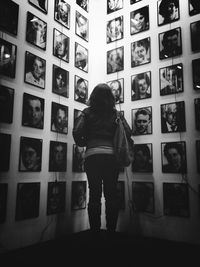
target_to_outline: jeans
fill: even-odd
[[[111,231],[115,231],[117,223],[118,213],[119,209],[118,205],[117,190],[117,182],[119,174],[119,169],[114,155],[108,154],[97,154],[89,156],[85,160],[85,169],[87,176],[89,187],[89,195],[88,212],[90,227],[91,230],[99,230],[101,226],[101,207],[102,187],[103,184],[103,191],[105,199],[106,225],[107,230]]]

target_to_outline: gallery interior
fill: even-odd
[[[200,72],[200,9],[195,13],[189,0],[178,0],[177,18],[169,22],[164,22],[159,12],[160,0],[121,1],[122,6],[113,10],[109,10],[107,0],[88,0],[87,7],[81,6],[80,1],[65,0],[27,1],[15,0],[11,1],[2,1],[3,9],[0,20],[0,102],[1,106],[0,127],[0,247],[1,253],[56,239],[66,235],[79,233],[89,229],[87,207],[89,191],[87,179],[84,168],[76,166],[75,152],[76,148],[72,134],[75,116],[86,107],[88,97],[95,86],[99,83],[109,83],[119,80],[122,88],[120,99],[116,105],[117,109],[123,111],[126,119],[133,130],[135,147],[142,145],[148,149],[150,167],[145,169],[131,165],[121,170],[119,177],[119,194],[121,205],[117,227],[117,232],[133,236],[139,236],[199,245],[200,241]],[[23,146],[27,141],[39,145],[40,163],[36,169],[28,169],[23,162]],[[179,145],[181,151],[182,169],[177,171],[163,167],[168,164],[165,147],[168,143]],[[150,122],[146,133],[134,133],[136,112],[141,109],[146,109],[150,114]],[[42,124],[35,124],[28,119],[27,99],[34,102],[40,101],[43,117]],[[177,29],[179,50],[168,54],[163,53],[165,32],[169,32]],[[55,144],[60,144],[65,151],[65,164],[58,169],[51,161]],[[136,81],[140,75],[148,76],[148,96],[143,98],[136,95]],[[134,16],[137,10],[145,8],[148,13],[148,21],[145,29],[136,30]],[[41,59],[43,70],[42,80],[36,82],[28,73],[31,69],[31,61]],[[145,61],[138,63],[133,52],[140,40],[146,42],[148,52]],[[167,110],[173,115],[175,111],[180,128],[171,131],[162,124],[167,115]],[[120,37],[113,40],[108,35],[109,22],[114,21],[116,27],[119,16],[122,24]],[[59,107],[64,109],[65,115],[64,128],[56,128],[53,121],[56,111]],[[56,92],[55,82],[57,70],[61,70],[65,77],[64,92]],[[63,2],[69,6],[68,16],[64,24],[57,15],[59,2]],[[60,36],[67,42],[67,56],[59,55],[56,44]],[[42,24],[43,36],[33,38],[30,34],[32,23]],[[76,88],[80,78],[84,80],[87,88],[84,99],[79,99]],[[87,23],[87,32],[82,34],[77,24],[77,20],[80,15]],[[86,56],[87,66],[78,65],[78,49]],[[76,193],[81,187],[83,192],[81,205],[76,203]],[[102,194],[102,229],[105,229],[104,198]],[[163,89],[170,81],[173,85],[170,90]],[[121,57],[117,66],[117,53]],[[3,63],[7,59],[11,65]],[[172,80],[167,82],[166,75]]]

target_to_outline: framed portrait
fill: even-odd
[[[196,130],[200,131],[200,98],[196,98],[194,99],[195,113],[195,122]]]
[[[152,182],[132,182],[132,196],[133,208],[135,212],[139,212],[154,213],[154,183]]]
[[[85,209],[86,207],[86,186],[87,182],[85,181],[72,181],[71,199],[71,209],[72,211],[75,210]]]
[[[182,132],[186,131],[185,109],[185,102],[183,101],[177,101],[179,102],[174,102],[163,104],[160,105],[161,111],[161,132],[164,133]]]
[[[21,136],[20,141],[20,147],[19,164],[19,168],[18,170],[22,172],[39,172],[41,171],[42,161],[42,148],[43,140],[41,139],[27,137]]]
[[[66,62],[69,62],[69,45],[70,41],[69,37],[64,34],[58,30],[54,28],[53,33],[53,55],[58,58]]]
[[[106,26],[107,38],[107,44],[118,40],[123,39],[124,31],[124,23],[123,16],[120,16],[118,17],[108,21]]]
[[[198,173],[200,173],[200,140],[196,140],[196,155],[197,169]]]
[[[66,0],[55,0],[54,9],[54,20],[61,24],[63,26],[67,28],[68,29],[70,29],[70,21],[71,11],[71,7],[67,2]]]
[[[133,35],[137,33],[143,32],[144,31],[149,30],[150,25],[149,16],[149,6],[145,6],[136,10],[131,11],[130,14],[130,34]]]
[[[0,30],[4,31],[12,35],[16,36],[18,32],[18,23],[19,9],[19,5],[16,3],[12,1],[3,1],[1,2],[0,17]]]
[[[144,144],[134,144],[134,160],[132,163],[132,172],[151,173],[153,172],[153,158],[152,143],[146,143]]]
[[[53,72],[52,79],[53,77],[52,86],[52,92],[56,94],[64,97],[67,98],[69,97],[69,71],[66,70],[60,67],[53,64]]]
[[[10,88],[6,86],[0,85],[0,122],[5,123],[9,123],[10,125],[13,121],[13,114],[14,96],[14,89]]]
[[[1,162],[0,166],[0,170],[1,172],[5,172],[9,171],[10,163],[10,158],[11,142],[11,134],[0,133],[0,162]]]
[[[6,219],[6,214],[7,204],[8,184],[6,183],[0,183],[0,223],[4,223]]]
[[[199,52],[200,50],[200,20],[199,20],[197,21],[196,21],[190,24],[191,40],[191,44],[192,52]]]
[[[134,75],[131,76],[131,100],[133,101],[140,100],[144,99],[151,98],[151,71],[147,71],[149,72],[145,72]]]
[[[192,16],[196,15],[200,13],[200,8],[199,1],[197,0],[188,0],[189,10],[189,15]]]
[[[180,141],[178,142],[162,142],[161,145],[162,168],[162,172],[165,173],[187,173],[187,169],[186,152],[186,142],[184,141]]]
[[[30,183],[18,183],[17,186],[17,192],[16,207],[15,220],[18,221],[28,219],[35,218],[39,216],[39,212],[40,192],[40,182],[32,182]]]
[[[131,110],[132,127],[132,131],[133,135],[143,135],[152,134],[152,107],[150,106],[146,107],[143,107]]]
[[[47,215],[49,215],[61,213],[65,211],[65,207],[66,191],[66,182],[54,181],[56,182],[48,182],[47,202]]]
[[[68,106],[63,105],[58,103],[52,102],[51,113],[51,131],[59,133],[66,134],[68,133]]]
[[[75,25],[75,31],[76,35],[77,35],[83,39],[83,40],[88,41],[89,37],[89,20],[87,18],[77,11],[76,10]]]
[[[189,217],[190,214],[189,209],[189,194],[188,185],[184,183],[163,183],[163,203],[164,215],[169,216],[185,217]]]
[[[194,90],[200,90],[200,58],[192,60],[192,70],[193,86]]]
[[[180,13],[179,0],[169,0],[171,1],[165,0],[160,0],[158,1],[157,2],[157,12],[158,26],[161,26],[167,24],[172,23],[180,19]]]
[[[82,112],[81,110],[75,109],[74,110],[74,115],[73,119],[74,117],[73,122],[73,126],[74,128],[76,118],[78,118]]]
[[[88,73],[88,49],[76,42],[75,43],[75,67],[87,73]]]
[[[142,65],[147,64],[151,62],[151,52],[150,37],[148,37],[131,43],[131,66],[132,68],[135,67]]]
[[[36,8],[46,14],[48,13],[48,0],[28,0],[29,3]]]
[[[87,12],[89,12],[89,0],[76,0],[76,4],[80,6],[81,8]]]
[[[47,23],[44,21],[40,19],[40,18],[29,12],[27,12],[27,16],[26,33],[26,41],[31,44],[40,48],[44,50],[46,50],[47,31]]]
[[[165,67],[159,69],[159,77],[160,91],[160,96],[167,95],[180,93],[184,91],[183,74],[183,64],[181,63],[178,64]]]
[[[117,183],[117,192],[118,204],[119,210],[125,210],[125,182],[121,180],[118,180]]]
[[[124,70],[124,46],[120,47],[107,51],[107,74],[109,74]]]
[[[50,141],[50,145],[49,160],[49,172],[65,172],[67,169],[67,143],[58,141]]]
[[[77,172],[82,173],[80,172],[85,172],[84,166],[85,152],[86,148],[85,147],[81,147],[75,144],[73,144],[73,148],[72,163],[72,170],[73,172]]]
[[[44,99],[37,96],[28,94],[29,93],[24,93],[23,96],[22,116],[22,125],[25,126],[39,129],[43,129],[44,127],[44,113],[45,101]]]
[[[124,78],[119,78],[121,79],[118,79],[107,82],[108,86],[110,87],[115,98],[115,102],[116,104],[123,103],[124,103]]]
[[[123,4],[124,0],[107,0],[107,14],[109,14],[119,10],[123,8],[124,2]]]
[[[24,78],[24,82],[40,88],[41,89],[45,89],[46,71],[46,60],[27,51],[25,53],[25,67]]]
[[[11,43],[0,38],[0,55],[1,53],[0,62],[0,74],[6,76],[10,78],[15,78],[16,69],[17,51],[17,46]]]
[[[75,75],[74,78],[74,100],[81,103],[86,104],[88,100],[88,80],[85,79],[77,75]]]
[[[131,5],[141,1],[143,0],[130,0],[130,3]]]
[[[182,53],[182,41],[181,28],[179,27],[161,33],[160,32],[158,36],[159,42],[159,59],[161,60],[174,57],[180,56]]]

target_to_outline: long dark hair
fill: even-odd
[[[105,83],[101,83],[97,85],[96,85],[93,90],[90,96],[88,103],[91,109],[96,113],[107,114],[111,114],[115,108],[115,99],[110,87]]]

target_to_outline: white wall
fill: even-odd
[[[0,173],[0,183],[8,183],[7,215],[5,223],[0,225],[0,249],[12,249],[25,246],[50,239],[63,234],[84,230],[89,228],[87,209],[71,212],[71,182],[75,180],[86,180],[86,174],[72,173],[72,148],[73,142],[72,133],[74,108],[83,109],[84,105],[74,101],[74,75],[79,75],[89,81],[89,94],[97,83],[104,82],[119,78],[124,78],[124,101],[122,105],[127,121],[131,124],[131,109],[146,106],[152,106],[153,112],[153,135],[135,137],[135,143],[153,143],[153,174],[134,174],[128,169],[129,183],[124,173],[120,173],[120,180],[125,180],[126,198],[126,209],[119,214],[118,230],[150,236],[186,242],[199,243],[200,235],[198,196],[189,189],[190,213],[189,218],[163,216],[163,197],[162,186],[163,182],[182,182],[182,176],[175,174],[163,174],[161,170],[161,161],[160,142],[186,140],[188,171],[186,178],[191,186],[197,191],[199,180],[196,163],[195,142],[199,137],[199,132],[195,131],[193,99],[198,97],[199,93],[193,90],[192,83],[191,60],[199,57],[199,53],[191,53],[189,25],[193,21],[199,20],[199,16],[188,17],[188,0],[180,1],[180,20],[170,25],[157,27],[157,1],[143,0],[131,6],[128,0],[124,2],[124,8],[111,14],[106,14],[106,1],[90,0],[89,13],[84,11],[72,1],[68,1],[71,6],[71,17],[70,30],[66,29],[54,21],[54,0],[49,0],[48,15],[44,14],[30,5],[26,1],[14,0],[20,5],[19,16],[18,34],[16,38],[4,33],[2,38],[17,45],[17,55],[16,78],[12,79],[1,77],[1,84],[15,89],[14,115],[12,124],[1,124],[0,132],[12,134],[10,166],[9,172]],[[176,96],[178,100],[184,100],[186,107],[186,132],[179,134],[161,134],[160,125],[160,104],[176,101],[173,95],[161,97],[159,93],[159,68],[172,64],[171,59],[160,61],[158,54],[158,33],[178,26],[182,28],[183,55],[173,60],[174,64],[183,62],[184,72],[184,92]],[[41,182],[39,218],[15,222],[15,216],[16,194],[17,182],[32,182]],[[20,136],[34,137],[43,139],[42,171],[38,173],[23,173],[18,171],[19,145]],[[133,181],[154,181],[155,197],[155,214],[149,215],[144,213],[140,214],[135,214],[130,218],[128,194],[132,198],[131,187]],[[22,110],[22,97],[25,92],[45,98],[45,111],[44,130],[39,130],[21,126]],[[43,91],[24,83],[24,58],[25,50],[35,53],[47,60],[46,87]],[[25,41],[25,23],[28,10],[48,23],[47,44],[46,52],[32,46]],[[48,181],[54,181],[56,177],[61,181],[66,181],[66,211],[60,215],[46,216],[47,185]],[[52,173],[48,172],[49,141],[57,139],[68,143],[67,162],[67,173]],[[138,101],[131,102],[131,75],[150,70],[152,77],[152,98]],[[51,101],[67,105],[69,109],[69,124],[68,135],[56,134],[50,131]],[[131,69],[130,50],[131,42],[151,36],[151,63]],[[52,63],[68,70],[70,74],[69,81],[69,98],[65,99],[56,95],[51,92],[52,74]],[[150,30],[130,37],[130,11],[149,4],[150,12]],[[70,37],[70,63],[61,62],[52,55],[53,31],[54,27],[61,31]],[[124,45],[124,71],[106,75],[106,51]],[[124,15],[124,38],[116,43],[106,44],[106,22],[120,15]],[[85,73],[74,67],[74,45],[75,41],[89,49],[89,74]],[[75,10],[77,10],[89,19],[89,43],[75,35]],[[105,228],[105,218],[102,214],[102,227]]]

